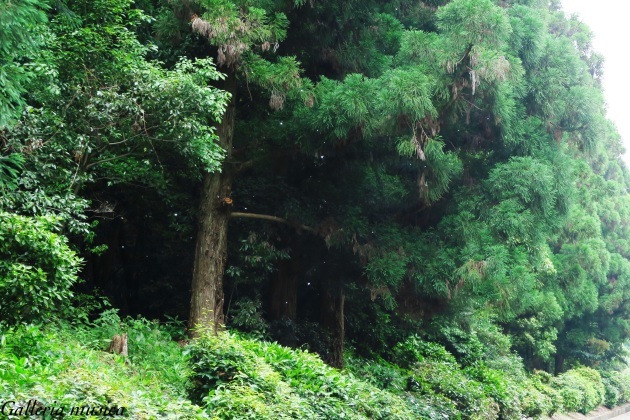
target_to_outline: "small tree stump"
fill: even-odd
[[[112,353],[121,355],[128,358],[128,337],[126,333],[121,335],[115,335],[109,345],[107,351]]]

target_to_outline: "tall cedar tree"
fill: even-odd
[[[230,212],[232,182],[237,168],[231,165],[234,136],[238,86],[239,81],[244,79],[267,90],[270,96],[269,107],[281,110],[288,95],[294,94],[303,85],[298,64],[293,57],[273,57],[281,41],[285,38],[288,22],[284,14],[280,12],[285,3],[241,1],[202,0],[174,4],[174,15],[190,24],[190,30],[205,39],[216,53],[218,66],[226,75],[225,82],[219,86],[232,97],[217,129],[220,146],[226,151],[226,163],[220,173],[208,172],[204,177],[198,215],[198,223],[192,284],[189,323],[190,330],[193,335],[197,325],[213,325],[216,330],[224,325],[223,307],[224,303],[223,278],[227,254],[227,235]]]

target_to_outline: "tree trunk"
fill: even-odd
[[[128,334],[122,334],[120,335],[114,335],[107,350],[108,352],[124,356],[124,357],[128,357]]]
[[[228,223],[230,216],[229,207],[223,199],[230,197],[232,184],[232,175],[230,169],[224,166],[222,173],[207,173],[204,178],[200,201],[200,206],[198,216],[198,226],[192,284],[189,323],[189,331],[192,336],[196,335],[195,327],[211,327],[214,333],[223,326],[224,322],[223,305],[224,307],[223,276],[227,254],[227,243]],[[228,73],[223,88],[232,95],[231,99],[221,122],[217,127],[220,145],[227,151],[226,159],[229,159],[232,150],[234,130],[236,95],[236,81],[234,71],[228,69]]]
[[[337,285],[329,288],[323,292],[322,311],[323,323],[330,333],[332,340],[331,350],[326,360],[329,365],[341,369],[344,367],[344,362],[343,355],[345,331],[344,312],[345,296],[341,285]]]
[[[282,261],[279,265],[277,273],[273,276],[272,283],[271,314],[273,320],[279,320],[286,319],[295,321],[296,317],[297,301],[297,278],[298,274],[295,269],[295,263],[292,259],[288,261]]]
[[[557,350],[555,357],[554,363],[555,373],[557,375],[563,373],[564,365],[564,357],[562,353],[561,355],[561,352]]]
[[[297,288],[298,278],[303,274],[301,269],[302,267],[300,241],[292,238],[287,244],[291,250],[291,259],[280,261],[277,271],[272,278],[271,309],[270,313],[273,320],[278,320],[287,319],[295,322],[297,315]]]

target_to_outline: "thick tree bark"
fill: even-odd
[[[227,245],[228,223],[230,217],[229,208],[224,199],[231,196],[232,176],[230,168],[224,167],[222,173],[209,173],[205,175],[204,179],[198,216],[198,227],[195,252],[195,258],[192,283],[190,312],[189,319],[189,331],[192,336],[196,335],[195,327],[205,327],[210,326],[215,333],[224,325],[224,319],[223,308],[224,304],[223,277],[227,255]],[[220,144],[227,152],[228,160],[232,150],[234,132],[236,93],[236,82],[234,72],[228,69],[228,74],[223,88],[230,93],[232,97],[221,122],[217,127]]]
[[[324,290],[322,298],[322,309],[323,323],[330,333],[332,340],[332,347],[326,361],[330,366],[342,369],[344,365],[343,353],[344,347],[345,330],[344,313],[345,296],[341,285],[337,285]]]
[[[128,358],[128,334],[122,334],[120,335],[114,335],[107,350],[108,352],[121,355]]]
[[[271,310],[270,312],[273,320],[278,320],[287,319],[292,321],[296,321],[297,307],[297,282],[300,271],[300,260],[299,251],[294,253],[293,257],[289,260],[280,262],[278,270],[273,277],[272,284]]]
[[[555,354],[555,361],[554,365],[556,375],[563,373],[564,365],[564,358],[563,354],[559,351]]]

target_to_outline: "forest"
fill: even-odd
[[[630,173],[622,158],[624,147],[613,122],[607,119],[602,84],[604,58],[592,48],[593,32],[575,16],[564,14],[560,0],[0,0],[0,410],[2,418],[265,419],[523,419],[618,406],[630,401],[629,337],[630,333]]]

